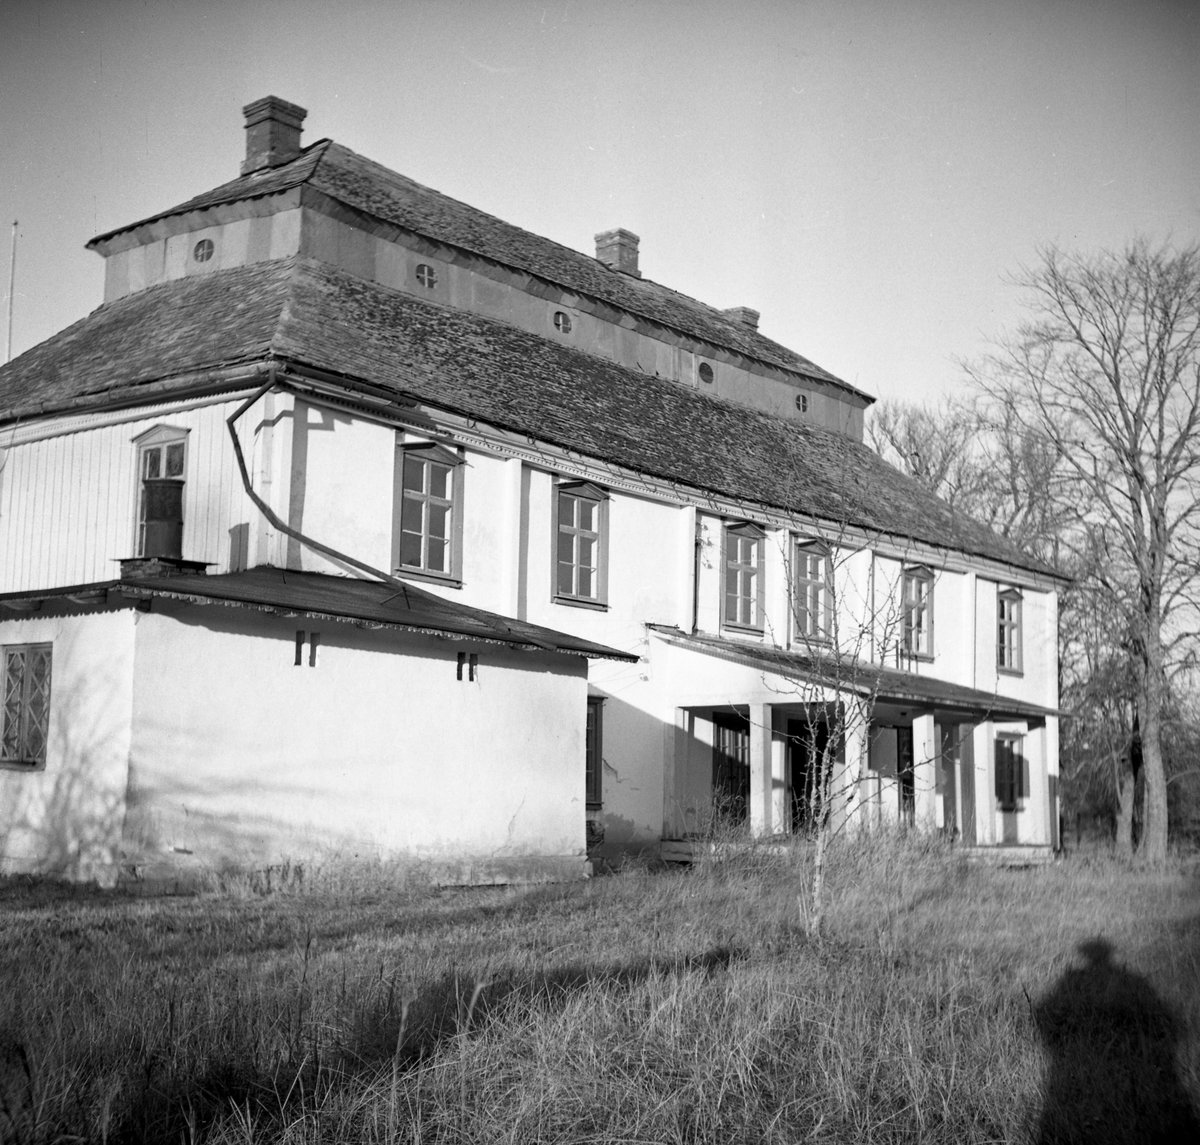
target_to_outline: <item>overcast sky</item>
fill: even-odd
[[[762,311],[762,331],[877,397],[933,398],[957,387],[956,358],[973,356],[1018,316],[1018,293],[1004,280],[1048,242],[1085,250],[1121,246],[1137,233],[1183,245],[1200,239],[1200,3],[1145,0],[684,1],[394,0],[388,3],[167,0],[39,3],[9,0],[0,7],[0,249],[6,304],[11,220],[19,218],[13,347],[17,354],[94,309],[102,298],[102,261],[83,247],[92,236],[169,207],[235,176],[244,151],[241,105],[270,93],[308,108],[304,142],[328,136],[429,186],[589,254],[596,231],[622,225],[640,235],[643,274],[718,307],[746,305]]]

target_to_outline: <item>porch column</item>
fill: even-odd
[[[936,764],[939,747],[933,713],[913,716],[914,808],[916,826],[924,830],[933,830],[939,827],[938,804],[936,785]]]
[[[666,727],[663,764],[663,825],[662,838],[675,839],[682,837],[684,829],[680,788],[686,785],[688,763],[691,714],[685,708],[675,708],[673,725]]]
[[[778,827],[773,821],[775,776],[773,741],[773,706],[765,704],[750,704],[749,709],[750,735],[750,798],[749,821],[751,834],[756,837],[771,835]]]
[[[869,744],[869,720],[866,704],[859,698],[851,698],[845,701],[843,720],[843,762],[831,785],[832,811],[832,827],[836,830],[847,824],[856,827],[866,826],[865,805],[868,793],[864,790]]]

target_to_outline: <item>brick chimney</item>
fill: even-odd
[[[753,330],[757,331],[761,312],[748,307],[741,306],[725,310],[721,312],[735,322],[748,327]]]
[[[284,164],[299,155],[302,124],[307,114],[305,109],[271,95],[245,105],[246,157],[241,168],[242,175]]]
[[[619,228],[595,234],[596,259],[613,269],[637,277],[641,277],[638,267],[638,251],[639,237],[628,230]]]

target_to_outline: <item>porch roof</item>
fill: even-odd
[[[411,584],[396,585],[354,578],[260,566],[243,572],[214,575],[127,576],[111,581],[43,590],[0,594],[0,619],[44,610],[50,601],[82,608],[157,597],[200,604],[249,607],[270,612],[355,623],[368,627],[392,628],[464,640],[471,640],[597,658],[637,661],[639,656],[551,629],[449,601]]]
[[[797,677],[820,685],[874,698],[878,701],[926,707],[994,719],[1042,719],[1060,714],[1059,710],[942,680],[859,661],[825,662],[799,652],[700,634],[688,634],[675,627],[652,624],[647,627],[668,643],[702,653],[745,664],[779,675]]]

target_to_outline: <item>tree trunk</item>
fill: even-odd
[[[1158,664],[1150,664],[1147,669],[1143,682],[1141,738],[1144,787],[1143,798],[1143,825],[1138,850],[1139,863],[1156,864],[1165,861],[1167,855],[1168,833],[1167,791],[1162,749],[1162,715],[1164,682]]]
[[[1116,793],[1117,805],[1115,847],[1118,857],[1128,860],[1133,857],[1132,829],[1134,805],[1136,789],[1136,774],[1131,767],[1126,766],[1128,761],[1123,760],[1116,766]]]

